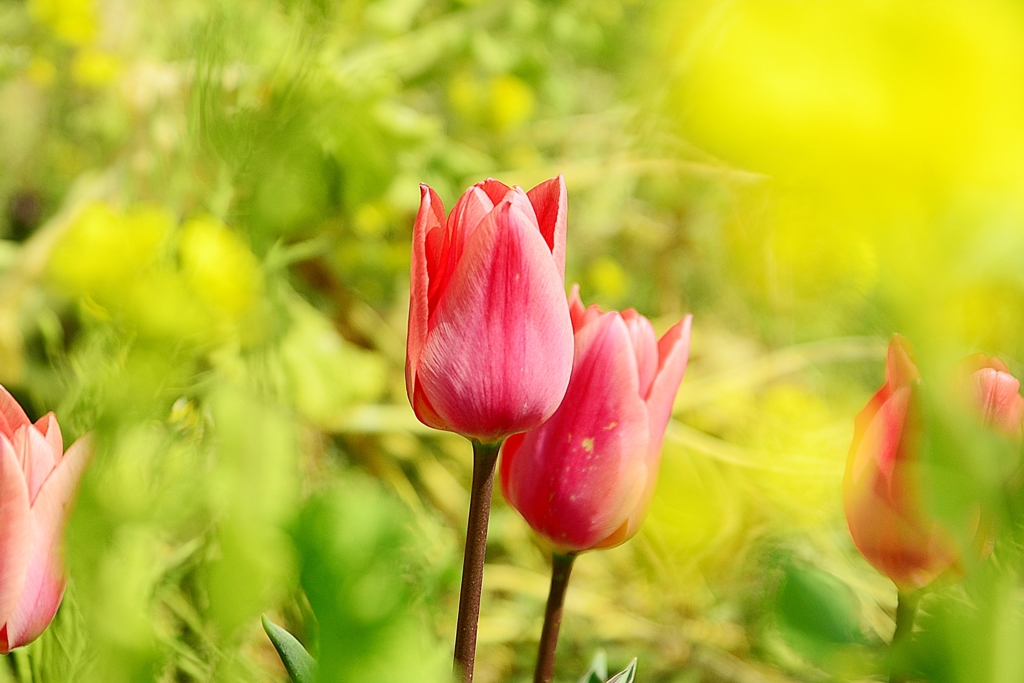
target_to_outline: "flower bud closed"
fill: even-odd
[[[448,430],[488,444],[539,425],[555,411],[565,393],[573,358],[572,328],[564,294],[566,199],[564,183],[560,175],[526,192],[489,179],[466,190],[446,219],[442,203],[434,191],[423,184],[420,209],[414,226],[406,378],[408,396],[419,419],[428,426]]]
[[[91,454],[91,447],[87,439],[79,439],[64,453],[61,433],[54,415],[50,412],[33,425],[15,399],[0,386],[0,654],[25,645],[37,638],[51,622],[62,600],[66,581],[60,552],[65,522],[72,503],[77,484]]]
[[[657,340],[650,322],[633,310],[604,313],[595,305],[585,310],[574,287],[570,302],[575,338],[575,358],[565,399],[552,417],[540,427],[507,440],[503,448],[500,474],[503,493],[534,530],[549,540],[559,552],[575,552],[618,545],[635,534],[643,520],[655,488],[663,437],[688,359],[691,317],[687,316]]]

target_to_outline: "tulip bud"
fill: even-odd
[[[632,537],[638,531],[654,492],[663,437],[688,359],[691,316],[676,324],[658,342],[650,322],[633,310],[604,313],[596,306],[584,309],[575,286],[569,300],[575,337],[575,357],[568,389],[560,407],[548,421],[532,431],[509,438],[502,449],[501,484],[506,499],[523,515],[532,528],[550,541],[560,553],[616,546]]]
[[[40,635],[54,617],[63,597],[66,580],[61,557],[61,545],[65,523],[78,482],[92,452],[88,439],[79,439],[64,453],[61,432],[53,413],[49,413],[33,425],[15,399],[0,386],[0,654],[27,644]]]
[[[920,443],[924,428],[920,403],[920,375],[912,359],[909,343],[902,336],[894,335],[889,345],[886,364],[886,381],[856,418],[854,437],[849,454],[843,484],[846,519],[855,544],[862,554],[874,567],[894,581],[901,590],[912,590],[927,585],[959,560],[959,550],[939,523],[929,517],[924,509],[920,489]]]
[[[564,295],[566,200],[564,182],[560,176],[526,192],[489,179],[464,192],[446,220],[442,203],[434,191],[423,184],[420,209],[414,225],[406,377],[408,395],[418,419],[429,426],[452,431],[483,443],[494,443],[512,434],[537,427],[555,411],[565,393],[573,358],[572,328]]]

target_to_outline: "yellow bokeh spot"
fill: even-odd
[[[98,28],[98,18],[94,0],[29,0],[28,5],[29,11],[33,19],[49,28],[59,37],[69,43],[76,45],[88,44],[96,35]]]
[[[490,86],[490,106],[492,123],[498,132],[503,132],[515,129],[522,125],[533,113],[535,105],[535,95],[527,83],[512,75],[503,75],[492,80]]]
[[[72,76],[77,84],[87,87],[101,87],[114,81],[118,74],[120,67],[118,60],[114,55],[101,51],[89,49],[83,49],[76,56],[72,65]]]
[[[612,258],[603,255],[592,262],[587,271],[587,277],[598,298],[609,304],[617,303],[626,293],[629,285],[629,279],[627,274],[620,264]]]
[[[55,66],[50,60],[37,56],[32,59],[26,70],[26,75],[32,82],[44,87],[49,86],[55,80],[57,72]]]
[[[196,295],[218,311],[236,320],[242,317],[251,310],[257,298],[262,292],[262,274],[256,258],[241,238],[216,219],[207,217],[188,221],[183,227],[179,243],[181,262],[186,279]]]

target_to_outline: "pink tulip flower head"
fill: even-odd
[[[79,439],[64,453],[61,432],[53,413],[49,413],[33,425],[15,399],[0,386],[0,653],[28,644],[42,633],[54,617],[63,597],[66,581],[61,555],[61,543],[65,524],[78,482],[91,454],[91,447],[87,439]]]
[[[414,225],[406,377],[408,396],[418,418],[430,427],[452,431],[483,443],[495,443],[511,434],[537,427],[556,410],[566,390],[573,359],[573,333],[564,294],[566,196],[561,175],[526,192],[489,179],[466,190],[446,219],[442,202],[431,188],[421,185],[421,205]]]
[[[925,511],[920,490],[920,443],[924,428],[920,404],[920,375],[912,359],[909,343],[902,336],[894,335],[888,349],[885,383],[856,418],[854,437],[849,454],[843,484],[846,519],[855,544],[862,554],[874,567],[887,576],[901,589],[912,590],[927,585],[958,561],[960,553],[944,528]]]
[[[575,286],[569,299],[575,337],[575,357],[568,389],[560,407],[548,421],[532,431],[509,438],[503,447],[500,475],[505,498],[521,513],[533,529],[551,542],[557,551],[572,553],[618,545],[632,537],[640,527],[654,492],[663,438],[688,359],[691,316],[667,330],[659,342],[649,321],[634,310],[603,312],[596,306],[584,308]]]
[[[963,368],[969,375],[967,387],[971,403],[979,413],[980,418],[985,425],[993,428],[1008,437],[1021,441],[1024,416],[1024,398],[1020,394],[1020,381],[1011,374],[1007,366],[997,358],[991,358],[983,354],[975,354],[963,359]]]

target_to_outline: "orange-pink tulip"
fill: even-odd
[[[500,473],[504,495],[534,529],[563,553],[616,546],[634,535],[642,522],[655,488],[663,438],[688,359],[691,317],[687,316],[657,340],[650,322],[634,310],[604,313],[596,305],[585,309],[574,287],[570,302],[576,349],[572,373],[565,399],[554,415],[538,429],[509,438],[504,445]]]
[[[32,424],[16,400],[0,386],[0,654],[25,645],[37,638],[51,622],[62,600],[66,581],[61,555],[61,544],[65,523],[78,482],[91,453],[88,441],[80,438],[64,453],[61,431],[52,412]]]
[[[920,444],[924,429],[920,403],[920,378],[908,341],[896,334],[890,342],[886,365],[886,382],[857,417],[844,480],[844,500],[848,525],[855,544],[866,559],[902,589],[911,590],[925,586],[958,562],[961,553],[945,529],[925,511],[920,490]],[[965,368],[970,374],[966,393],[971,410],[976,411],[982,423],[1007,435],[1019,438],[1024,407],[1024,399],[1019,394],[1019,383],[1000,360],[979,355],[965,359]]]
[[[564,294],[566,196],[561,175],[526,192],[489,179],[466,190],[446,219],[443,204],[433,189],[421,185],[421,205],[414,225],[406,377],[408,396],[419,419],[429,426],[455,432],[484,443],[494,443],[512,434],[537,427],[556,410],[566,390],[573,358],[573,333]]]

